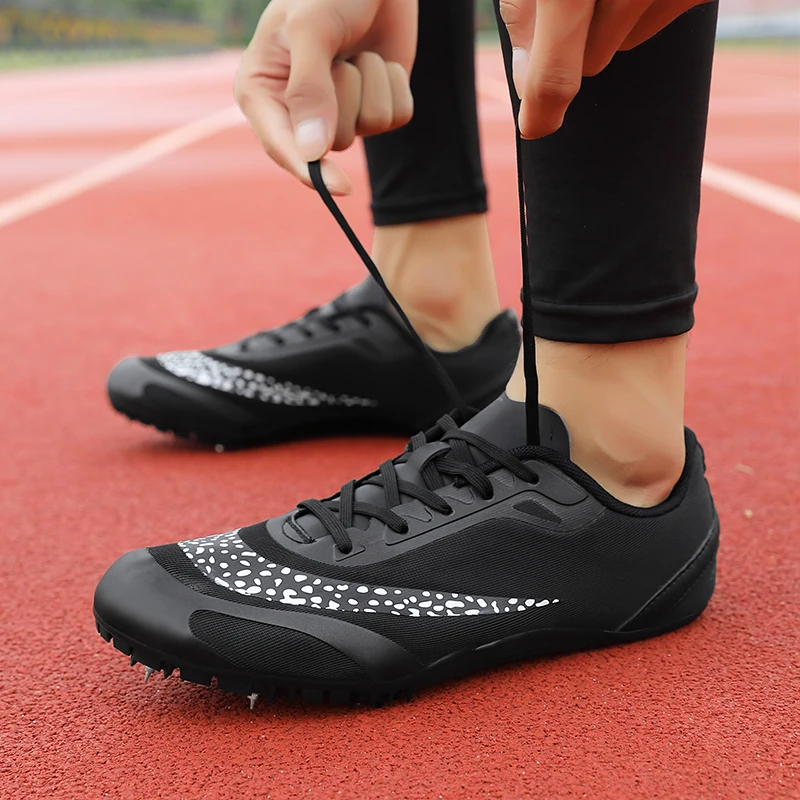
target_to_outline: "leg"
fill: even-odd
[[[692,326],[696,290],[694,264],[700,181],[717,8],[715,4],[695,8],[636,50],[619,54],[600,76],[586,80],[560,131],[542,140],[523,143],[523,153],[534,313],[541,402],[558,410],[572,430],[574,459],[614,495],[638,505],[654,505],[665,498],[679,477],[684,463],[683,408],[687,332]],[[524,374],[519,367],[508,389],[511,397],[524,398]],[[503,41],[509,67],[508,40]]]
[[[373,197],[372,205],[376,229],[372,254],[384,277],[424,340],[438,350],[455,350],[473,343],[500,309],[485,219],[486,194],[481,165],[475,92],[474,59],[474,0],[421,0],[418,53],[411,85],[415,100],[415,114],[411,123],[398,131],[365,139]]]

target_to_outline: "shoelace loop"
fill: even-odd
[[[490,500],[495,493],[488,473],[503,467],[527,483],[535,484],[539,481],[536,473],[514,455],[473,433],[460,429],[451,416],[445,415],[429,432],[416,434],[411,440],[404,455],[381,464],[377,472],[357,481],[349,481],[342,486],[339,494],[328,500],[307,500],[298,504],[299,514],[305,512],[315,516],[333,539],[336,547],[344,554],[352,553],[353,543],[348,529],[353,529],[356,515],[378,520],[400,535],[410,532],[407,520],[393,510],[410,499],[416,499],[429,509],[444,515],[451,515],[455,511],[447,500],[435,491],[447,485],[445,476],[456,479],[451,482],[455,487],[470,486],[483,500]],[[432,454],[421,467],[420,473],[424,486],[401,479],[395,467],[407,461],[409,456],[425,445],[435,441],[441,442],[449,446]],[[384,502],[380,505],[356,500],[355,493],[358,486],[374,485],[384,489]],[[475,464],[470,447],[488,456],[482,464]]]
[[[333,539],[337,548],[344,554],[352,552],[353,543],[348,530],[353,527],[356,514],[381,521],[401,535],[409,531],[409,523],[392,509],[402,504],[404,497],[418,500],[428,508],[443,514],[454,513],[448,502],[434,491],[447,485],[444,476],[452,477],[454,486],[469,486],[487,501],[493,496],[493,489],[488,473],[502,466],[529,484],[538,482],[538,476],[513,454],[470,432],[461,430],[451,416],[444,416],[437,424],[438,440],[450,445],[446,450],[434,453],[419,469],[425,487],[400,479],[394,466],[432,440],[430,432],[414,435],[403,457],[382,463],[378,471],[358,481],[351,481],[343,485],[338,496],[322,501],[313,499],[298,503],[298,514],[308,513],[316,517]],[[526,418],[528,445],[539,446],[538,378],[536,368],[524,186],[520,154],[522,143],[517,124],[516,138],[522,269],[523,273],[523,346],[527,387]],[[407,329],[413,340],[457,409],[466,406],[458,389],[445,369],[415,331],[407,316],[386,285],[377,267],[348,223],[323,181],[320,161],[308,164],[312,183],[371,275],[382,289]],[[384,494],[384,505],[356,501],[356,488],[367,485],[382,487]],[[470,447],[488,456],[488,460],[479,465],[474,463]]]

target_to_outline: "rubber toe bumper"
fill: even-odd
[[[202,597],[170,576],[153,558],[147,549],[142,549],[128,553],[117,560],[104,575],[95,592],[94,605],[95,615],[99,624],[115,637],[120,637],[133,646],[140,646],[161,655],[174,667],[182,664],[196,666],[212,671],[234,669],[234,665],[221,658],[191,634],[190,617]]]
[[[251,681],[263,680],[280,682],[287,674],[276,671],[286,662],[286,643],[290,641],[295,663],[307,665],[302,678],[310,684],[348,682],[361,686],[396,682],[412,676],[422,668],[422,664],[396,643],[378,634],[340,619],[271,607],[247,605],[196,591],[171,575],[156,562],[148,550],[136,550],[118,559],[103,576],[96,590],[94,604],[95,615],[101,632],[123,642],[138,660],[155,668],[174,667],[215,676],[238,676]],[[327,671],[333,657],[343,668],[338,675]],[[290,671],[297,680],[296,667]],[[206,580],[198,572],[198,581]]]
[[[163,370],[153,358],[128,357],[119,363],[109,375],[107,385],[109,399],[116,410],[132,419],[184,437],[194,434],[204,440],[208,439],[214,443],[234,438],[231,434],[238,431],[243,433],[252,428],[263,424],[264,420],[243,405],[227,398],[219,392],[190,383]]]

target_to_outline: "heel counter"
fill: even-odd
[[[709,603],[716,585],[716,560],[719,544],[719,521],[715,514],[711,530],[704,543],[686,567],[664,587],[633,617],[621,627],[620,631],[629,632],[656,629],[666,629],[683,624],[690,619],[699,616]]]

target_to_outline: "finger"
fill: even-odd
[[[248,103],[248,119],[257,137],[270,158],[309,187],[314,188],[309,175],[307,162],[297,151],[294,132],[287,109],[284,104],[265,94],[261,94],[255,102]],[[328,160],[322,160],[322,174],[324,182],[333,195],[350,195],[354,188],[347,174],[336,164]]]
[[[377,9],[371,30],[358,46],[360,51],[377,53],[386,63],[397,62],[403,66],[407,74],[410,74],[414,61],[418,29],[418,3],[407,0],[383,0]]]
[[[586,44],[583,69],[584,76],[595,76],[606,67],[652,2],[652,0],[597,0]]]
[[[332,149],[338,151],[348,149],[352,144],[356,135],[356,130],[362,95],[362,76],[358,69],[351,63],[343,61],[335,61],[332,68],[332,73],[338,109],[336,129]]]
[[[368,136],[386,132],[392,127],[393,117],[393,106],[392,89],[385,62],[377,53],[365,52],[355,57],[353,62],[361,74],[361,105],[358,117],[357,128],[359,135]]]
[[[393,119],[391,129],[399,128],[409,123],[413,117],[414,103],[410,85],[409,74],[401,64],[389,61],[386,65],[387,74],[391,88],[393,115]]]
[[[332,20],[322,25],[318,15],[322,13],[318,8],[315,19],[310,19],[307,5],[303,11],[288,16],[283,31],[288,46],[291,68],[285,94],[285,99],[294,132],[298,153],[308,162],[319,159],[332,148],[336,130],[337,116],[336,92],[332,75],[332,63],[341,45],[341,37],[336,33],[342,29]]]
[[[689,9],[713,0],[657,0],[642,16],[619,48],[625,51],[637,46],[650,38],[660,31]]]
[[[501,18],[506,27],[512,47],[512,75],[517,96],[521,96],[524,85],[529,63],[530,49],[534,35],[536,16],[536,0],[500,0],[499,7]]]
[[[538,0],[536,8],[536,22],[530,56],[530,61],[523,89],[519,125],[523,138],[532,139],[552,133],[561,126],[566,110],[580,88],[586,42],[595,6],[594,0]]]

